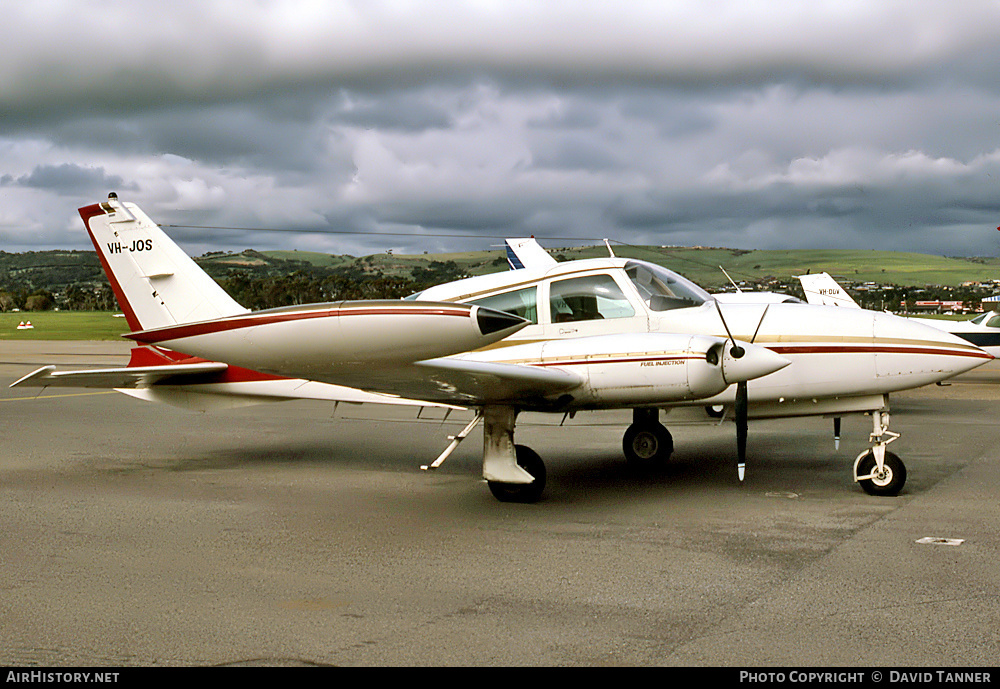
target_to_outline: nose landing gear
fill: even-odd
[[[854,468],[854,479],[867,494],[879,496],[895,496],[900,492],[906,482],[906,471],[904,463],[895,453],[886,450],[886,446],[900,437],[899,434],[888,430],[889,416],[888,412],[876,411],[872,413],[873,429],[870,439],[874,446],[862,453],[856,458]]]

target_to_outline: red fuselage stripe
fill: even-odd
[[[767,347],[772,351],[779,354],[851,354],[855,353],[918,354],[941,356],[956,356],[989,359],[994,358],[989,354],[983,351],[922,347],[911,347],[868,345],[802,345],[800,346],[777,346]]]
[[[125,337],[151,344],[190,337],[264,325],[274,323],[319,318],[374,315],[431,315],[469,317],[472,310],[459,310],[443,308],[422,307],[380,307],[358,308],[336,308],[302,312],[261,315],[252,315],[225,320],[191,324],[185,324],[149,332],[133,333]]]

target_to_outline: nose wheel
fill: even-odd
[[[881,468],[877,465],[874,450],[870,450],[862,455],[857,468],[858,475],[868,477],[858,479],[858,483],[867,494],[878,496],[895,496],[900,492],[906,480],[906,471],[905,466],[899,457],[894,453],[886,451],[883,460]]]

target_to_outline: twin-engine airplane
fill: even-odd
[[[11,386],[111,387],[139,398],[198,409],[274,400],[300,398],[469,407],[479,413],[432,466],[438,466],[480,419],[484,421],[483,475],[498,500],[531,501],[539,498],[545,485],[545,466],[534,452],[513,442],[514,420],[522,409],[568,413],[581,409],[639,407],[647,417],[659,407],[708,398],[789,365],[789,359],[766,348],[720,336],[691,333],[614,330],[503,342],[503,338],[531,324],[536,310],[526,318],[512,312],[505,301],[498,310],[484,305],[418,300],[341,302],[249,312],[234,301],[138,208],[111,195],[107,202],[81,208],[80,213],[132,332],[125,336],[137,342],[128,367],[59,372],[52,366],[40,367]],[[635,444],[645,451],[664,437],[641,424]]]
[[[905,484],[905,465],[885,447],[900,436],[889,431],[888,394],[937,382],[982,365],[994,357],[962,339],[925,324],[884,313],[789,302],[759,303],[749,300],[723,304],[676,273],[643,261],[611,257],[558,263],[542,255],[534,239],[508,239],[508,257],[513,270],[432,287],[410,298],[481,305],[525,317],[531,324],[483,352],[459,355],[453,359],[511,360],[519,355],[519,349],[541,341],[549,347],[560,341],[565,346],[593,337],[633,337],[673,332],[729,339],[731,352],[752,342],[791,362],[779,370],[745,383],[731,385],[716,394],[662,404],[633,390],[618,396],[605,393],[602,399],[556,398],[546,410],[559,411],[618,406],[633,409],[633,424],[624,435],[623,448],[629,461],[652,462],[667,459],[674,448],[670,433],[658,422],[658,410],[678,405],[724,406],[733,410],[737,423],[738,453],[741,470],[745,460],[746,419],[822,415],[838,419],[846,413],[870,413],[873,421],[872,447],[856,456],[853,477],[868,494],[896,495]],[[534,408],[531,404],[518,404],[512,410]]]

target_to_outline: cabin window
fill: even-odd
[[[522,317],[534,324],[538,324],[537,309],[536,287],[522,289],[493,295],[469,301],[468,303],[508,313]]]
[[[982,314],[970,320],[971,323],[988,327],[1000,327],[1000,313],[993,311],[987,311]]]
[[[631,317],[635,315],[634,309],[613,278],[606,274],[552,281],[550,288],[550,307],[551,321],[555,323]]]
[[[663,311],[697,306],[711,299],[710,295],[693,283],[674,272],[654,264],[638,261],[631,261],[624,266],[626,273],[651,311]]]

